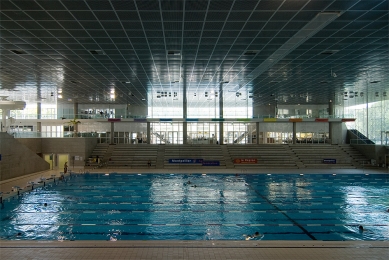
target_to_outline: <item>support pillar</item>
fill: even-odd
[[[9,110],[2,109],[2,114],[1,129],[0,128],[1,132],[6,132],[6,119],[7,115],[9,112]]]
[[[41,104],[39,101],[37,104],[37,119],[41,119]]]
[[[42,123],[41,122],[37,122],[37,129],[36,129],[38,137],[41,137]]]
[[[219,142],[221,145],[224,144],[224,134],[223,125],[223,121],[219,122],[219,129],[220,133],[219,134],[220,140]]]
[[[333,124],[332,122],[328,122],[329,126],[329,137],[328,137],[332,145],[333,135]],[[329,118],[333,118],[334,110],[333,106],[333,102],[330,100],[329,104],[329,108],[328,112],[329,114]]]
[[[223,119],[224,111],[223,94],[223,86],[222,82],[219,86],[219,118],[222,119]],[[220,144],[224,144],[224,136],[223,121],[220,121],[219,126],[219,142]]]
[[[185,122],[187,121],[183,122],[183,144],[187,144],[187,122]]]
[[[293,122],[293,135],[292,140],[293,138],[293,144],[296,144],[296,139],[297,141],[296,136],[296,122]]]
[[[111,131],[110,140],[110,144],[114,144],[114,122],[111,122]]]
[[[78,102],[75,102],[74,105],[74,119],[77,119],[78,117]]]
[[[256,122],[256,144],[259,144],[260,143],[259,136],[259,122]]]
[[[183,144],[187,144],[187,121],[186,123],[187,115],[187,91],[186,78],[184,78],[183,83],[183,120],[184,118],[183,127]]]
[[[150,144],[151,142],[151,129],[150,122],[148,122],[146,123],[147,127],[147,144]]]
[[[76,120],[78,117],[77,118],[78,114],[78,102],[75,102],[74,105],[74,119]],[[78,133],[78,124],[74,124],[74,132],[77,133]]]

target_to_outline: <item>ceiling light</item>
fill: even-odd
[[[26,54],[26,52],[22,50],[18,49],[19,50],[9,50],[15,54],[19,54],[18,55],[22,54]]]
[[[252,56],[256,55],[259,51],[257,50],[249,50],[245,51],[243,55],[247,55]]]
[[[62,99],[64,97],[60,94],[59,93],[58,98]]]
[[[94,55],[105,55],[105,53],[101,50],[89,50],[90,53]]]
[[[142,101],[145,101],[147,99],[143,98],[142,97]]]
[[[172,55],[176,56],[180,55],[180,51],[176,50],[169,50],[168,52],[167,50],[167,55],[170,55],[168,56]]]

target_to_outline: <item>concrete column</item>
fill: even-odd
[[[223,122],[219,122],[219,132],[220,130],[219,134],[219,138],[220,138],[219,142],[220,144],[224,144],[224,137]]]
[[[332,117],[334,113],[334,108],[333,103],[331,100],[329,103],[329,107],[328,111],[330,118]]]
[[[260,143],[259,136],[259,122],[256,122],[256,144],[259,144]]]
[[[296,144],[296,122],[293,122],[293,135],[292,140],[293,138],[293,144]]]
[[[77,119],[78,117],[78,102],[75,102],[74,105],[74,119]],[[78,124],[74,124],[74,132],[77,133],[78,133]]]
[[[220,84],[219,87],[219,94],[218,92],[219,100],[219,118],[222,119],[224,115],[224,111],[223,94],[223,84]],[[220,121],[219,124],[219,144],[224,144],[224,134],[223,121]]]
[[[42,123],[41,122],[37,122],[37,127],[36,132],[37,130],[37,136],[40,137],[41,137],[42,125]]]
[[[41,119],[41,104],[39,101],[37,104],[37,119]]]
[[[150,122],[147,122],[147,144],[150,144],[151,142],[151,129]]]
[[[1,128],[1,132],[6,132],[6,121],[7,113],[9,110],[2,109],[2,115]]]
[[[333,118],[334,110],[333,103],[331,100],[329,103],[329,108],[328,112],[329,114],[329,118]],[[333,134],[333,123],[331,122],[327,123],[329,124],[329,137],[327,137],[331,140],[331,144],[332,144]]]
[[[111,122],[111,131],[110,140],[110,144],[114,144],[114,122]]]
[[[183,122],[183,144],[187,144],[187,135],[188,137],[187,132],[187,122]]]
[[[183,82],[183,118],[186,119],[187,117],[187,93],[186,78]]]
[[[75,102],[74,105],[74,119],[78,118],[78,102]]]

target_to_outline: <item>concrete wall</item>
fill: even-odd
[[[27,147],[20,143],[10,135],[6,133],[0,133],[0,152],[1,156],[0,165],[0,181],[9,179],[49,169],[49,164],[36,154],[36,151],[32,151]]]
[[[344,122],[332,122],[332,135],[331,144],[344,144],[348,143],[347,140],[347,128]]]
[[[85,161],[90,155],[97,144],[97,138],[19,138],[18,141],[31,149],[34,149],[34,152],[44,154],[54,154],[54,168],[62,169],[62,165],[57,165],[56,159],[58,154],[69,154],[69,160],[68,164],[70,168],[75,167],[82,167],[85,165]],[[37,147],[41,147],[40,151]]]

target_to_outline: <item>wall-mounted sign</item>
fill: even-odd
[[[169,163],[187,164],[198,163],[200,163],[200,165],[203,161],[203,159],[169,159]]]
[[[328,164],[336,164],[336,159],[323,159],[323,163]]]
[[[234,164],[257,164],[257,159],[255,158],[237,158],[239,159],[234,159]]]

